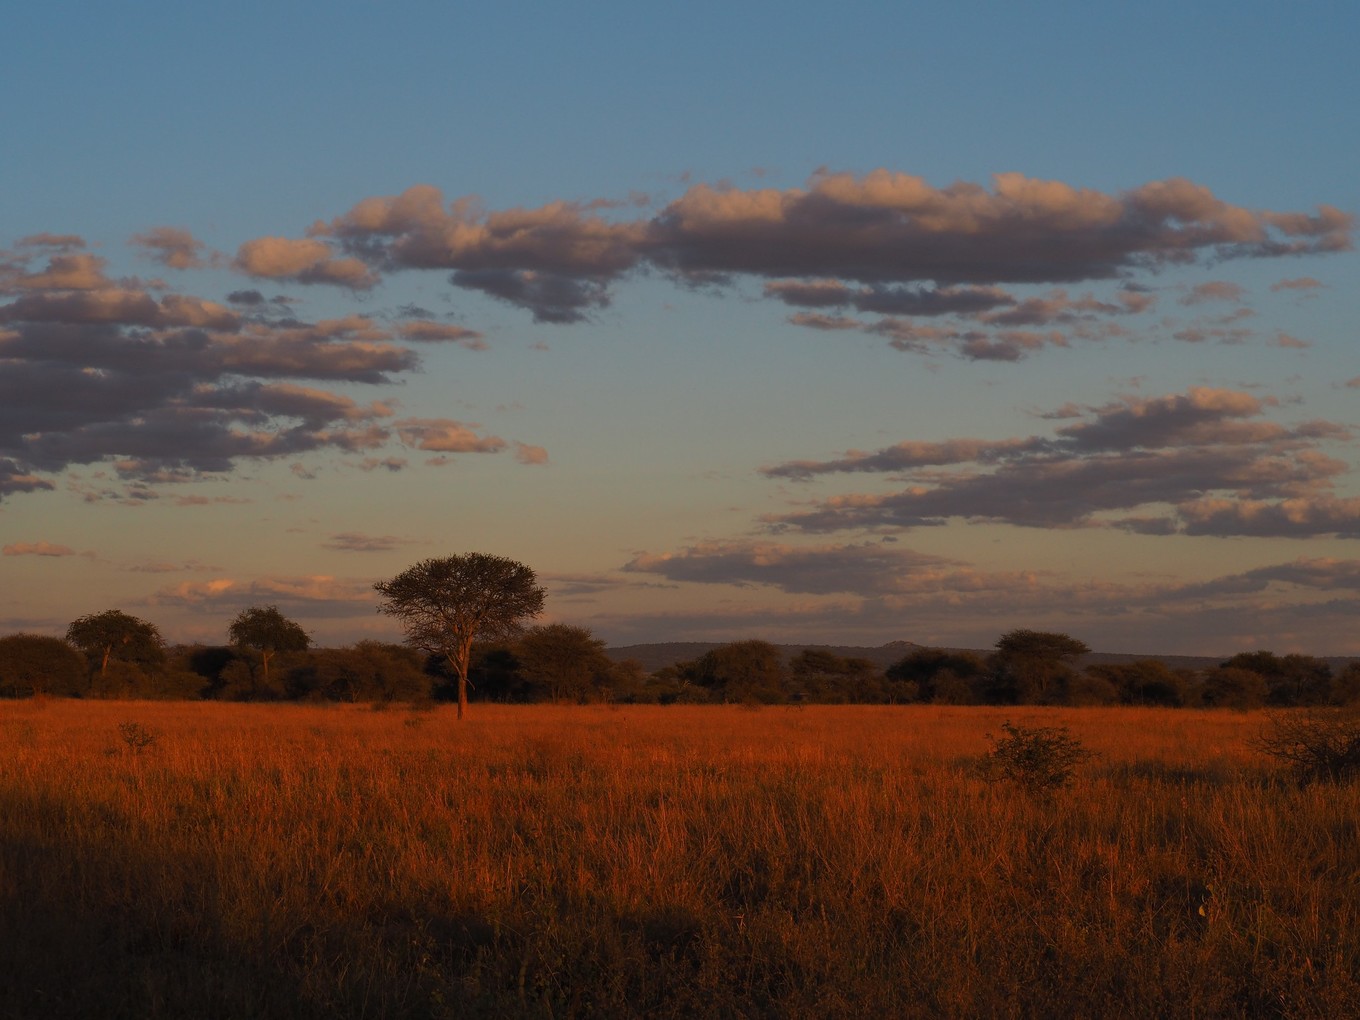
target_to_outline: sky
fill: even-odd
[[[52,3],[9,10],[0,51],[0,429],[0,632],[62,633],[74,618],[116,607],[154,623],[169,641],[219,643],[242,608],[273,603],[325,646],[401,636],[371,586],[426,558],[479,551],[526,562],[549,592],[543,621],[585,626],[610,643],[741,640],[866,645],[897,641],[984,648],[1013,628],[1065,631],[1101,651],[1225,655],[1246,650],[1360,655],[1360,357],[1356,356],[1360,134],[1354,130],[1360,7],[1350,3],[938,4],[369,3]]]

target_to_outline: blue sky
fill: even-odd
[[[61,632],[73,617],[115,606],[153,621],[170,639],[218,641],[240,607],[274,602],[326,644],[396,634],[374,611],[371,585],[423,557],[477,550],[523,559],[549,587],[548,617],[588,626],[612,642],[745,638],[875,644],[894,639],[985,646],[1013,626],[1066,630],[1102,650],[1223,654],[1250,648],[1360,655],[1360,507],[1354,229],[1360,144],[1352,127],[1358,14],[1351,4],[1147,4],[1125,12],[1084,5],[700,4],[654,11],[635,4],[239,4],[227,9],[48,3],[12,12],[0,50],[7,96],[0,125],[0,631]]]

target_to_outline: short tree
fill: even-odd
[[[1017,629],[1002,636],[996,643],[996,650],[988,659],[991,675],[991,696],[996,700],[1008,703],[1051,703],[1059,701],[1065,696],[1067,686],[1075,673],[1074,662],[1091,650],[1085,643],[1066,634]]]
[[[390,580],[375,583],[374,589],[384,598],[377,611],[401,620],[409,644],[445,658],[456,674],[458,683],[458,719],[466,712],[469,666],[474,638],[504,638],[518,633],[523,621],[541,614],[546,593],[537,583],[533,569],[510,559],[478,552],[423,560]]]
[[[115,609],[80,617],[68,626],[66,640],[85,654],[92,667],[97,663],[100,680],[106,679],[111,659],[140,667],[144,670],[154,670],[163,666],[165,659],[165,642],[158,630],[153,624]]]
[[[75,650],[65,641],[55,637],[21,633],[0,638],[0,697],[23,697],[37,695],[78,696],[82,691],[85,678],[85,664]]]
[[[249,607],[238,614],[229,627],[229,639],[233,645],[254,649],[260,653],[265,687],[269,682],[269,661],[277,652],[304,651],[311,645],[311,639],[300,625],[284,616],[275,605]]]
[[[692,662],[676,664],[683,679],[727,701],[779,703],[786,700],[785,682],[786,672],[782,656],[778,648],[768,642],[754,639],[730,643],[710,650]]]
[[[993,776],[1014,782],[1032,791],[1050,791],[1066,786],[1073,780],[1077,767],[1093,756],[1065,727],[1024,727],[1007,722],[1001,724],[1006,736],[1002,738],[988,737],[992,744],[988,760],[989,770]]]
[[[1314,709],[1309,711],[1285,713],[1273,716],[1270,729],[1258,738],[1255,745],[1258,749],[1284,763],[1301,783],[1324,782],[1338,782],[1360,775],[1360,716],[1353,712]]]
[[[583,702],[605,696],[611,687],[615,665],[605,652],[605,642],[595,637],[588,628],[556,623],[534,628],[525,633],[514,649],[521,675],[534,688],[545,693],[555,702]]]

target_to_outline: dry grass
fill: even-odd
[[[0,704],[0,1017],[920,1016],[1338,1017],[1360,1013],[1360,795],[1356,785],[1303,788],[1273,779],[1270,763],[1251,748],[1263,716],[1138,709],[832,708],[827,709],[476,707],[460,725],[450,711],[50,701]],[[1096,754],[1069,788],[1042,798],[983,778],[978,763],[1003,721],[1064,726]],[[123,732],[153,737],[136,750]]]

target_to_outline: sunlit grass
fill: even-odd
[[[1360,1014],[1360,795],[1355,785],[1296,789],[1250,747],[1264,716],[1146,709],[1018,709],[867,706],[788,708],[476,706],[461,724],[449,710],[56,701],[0,704],[0,953],[0,1016],[590,1016],[1339,1016]],[[1003,722],[1062,726],[1096,754],[1067,789],[1040,797],[986,778],[979,764]]]

